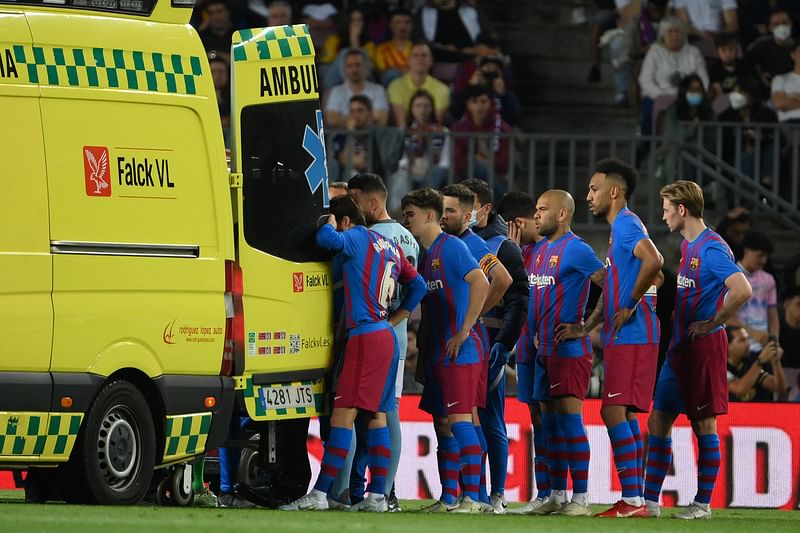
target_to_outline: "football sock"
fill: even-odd
[[[590,455],[590,449],[581,414],[561,414],[559,417],[559,424],[562,428],[563,435],[566,442],[568,456],[569,466],[573,484],[573,492],[579,494],[586,493],[588,489],[588,474]]]
[[[644,450],[643,441],[638,421],[635,417],[634,419],[628,421],[636,446],[636,450],[637,454],[636,457],[637,479],[640,499],[644,497],[644,483],[643,460]]]
[[[608,428],[608,433],[612,446],[616,471],[618,475],[622,490],[622,496],[623,500],[632,505],[641,505],[638,503],[639,495],[639,490],[637,478],[638,472],[636,465],[637,452],[635,439],[632,434],[630,424],[626,421]]]
[[[474,501],[479,502],[480,466],[482,450],[474,427],[471,422],[458,422],[451,425],[451,429],[460,449],[460,460],[463,465],[462,476],[464,484],[464,495],[469,497]]]
[[[460,450],[458,442],[454,436],[439,436],[438,441],[437,460],[439,464],[439,473],[442,486],[441,501],[449,505],[456,504],[458,493],[458,482],[460,467]]]
[[[567,480],[569,463],[565,441],[561,434],[561,429],[558,423],[556,413],[543,413],[542,415],[547,441],[547,452],[551,486],[551,491],[565,491],[567,487]]]
[[[645,500],[658,503],[664,479],[666,476],[672,460],[672,439],[669,437],[663,438],[651,435],[648,435],[648,450],[646,468],[644,496]]]
[[[344,428],[332,426],[329,439],[325,446],[322,463],[318,477],[314,487],[315,489],[325,493],[329,492],[335,478],[341,468],[348,454],[353,432],[352,428]]]
[[[695,501],[699,503],[709,504],[710,502],[720,466],[720,458],[719,439],[716,434],[698,435],[699,460],[698,463],[698,473],[697,477],[698,489]]]
[[[489,497],[487,489],[486,470],[488,447],[484,433],[480,425],[475,425],[474,428],[476,435],[480,444],[481,450],[480,475],[479,496],[481,502],[489,503]]]
[[[370,474],[370,482],[366,490],[371,493],[383,495],[385,492],[386,479],[391,451],[391,444],[389,430],[386,426],[378,428],[372,428],[368,430],[367,442],[368,444],[368,462]]]
[[[534,440],[534,449],[535,453],[534,464],[535,479],[537,491],[537,497],[542,498],[547,498],[550,494],[550,478],[547,454],[547,436],[543,425],[533,426]]]

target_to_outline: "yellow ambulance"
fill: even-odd
[[[231,52],[233,146],[230,172],[208,60],[196,31],[189,24],[193,0],[0,0],[0,373],[0,468],[26,471],[43,486],[68,485],[65,499],[113,504],[135,504],[150,488],[155,470],[189,459],[224,442],[235,403],[257,421],[316,416],[324,410],[327,374],[332,352],[331,268],[312,240],[317,222],[328,206],[325,155],[313,45],[303,25],[236,32]]]

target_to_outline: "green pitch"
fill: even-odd
[[[241,533],[270,531],[277,532],[331,532],[372,531],[406,533],[462,533],[500,531],[504,532],[541,530],[550,533],[578,533],[664,531],[674,532],[695,531],[706,533],[759,531],[771,533],[800,531],[800,513],[768,510],[717,510],[711,520],[688,523],[668,518],[674,509],[665,509],[661,519],[630,519],[626,520],[583,518],[479,515],[427,515],[415,512],[405,512],[381,515],[341,512],[285,512],[256,509],[178,508],[144,506],[128,507],[109,507],[75,506],[55,503],[44,505],[19,504],[20,492],[0,492],[0,532],[63,532],[90,533],[96,531],[111,531],[115,533],[166,532],[214,533],[229,532]],[[424,502],[403,501],[403,509],[409,511],[419,508]],[[605,507],[597,506],[598,512]]]

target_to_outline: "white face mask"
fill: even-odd
[[[791,36],[791,25],[782,24],[773,28],[772,32],[774,36],[777,40],[783,41],[789,39]]]
[[[473,209],[471,212],[470,218],[468,222],[468,226],[469,228],[473,228],[478,222],[478,217],[477,219],[478,211],[479,210]]]
[[[748,101],[748,97],[744,94],[738,91],[734,91],[729,94],[730,105],[732,109],[737,110],[741,109],[747,105]]]

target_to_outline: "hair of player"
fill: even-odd
[[[487,204],[493,203],[493,193],[487,182],[478,178],[468,178],[460,183],[468,188],[476,195],[482,207]]]
[[[341,195],[330,200],[329,212],[335,216],[338,222],[341,222],[346,215],[349,218],[351,223],[355,225],[366,226],[366,220],[363,213],[353,198],[348,195]]]
[[[675,206],[684,205],[691,216],[698,218],[702,218],[704,209],[704,199],[702,189],[695,182],[684,180],[679,180],[663,187],[660,191],[660,196],[668,200]]]
[[[388,193],[383,179],[379,175],[372,173],[361,173],[363,174],[358,174],[349,179],[348,184],[348,190],[358,190],[370,194],[375,193],[384,198],[386,198]]]
[[[604,174],[623,183],[625,187],[624,194],[626,201],[631,199],[637,186],[638,180],[638,173],[633,167],[618,159],[614,158],[608,158],[598,162],[595,167],[595,172]]]
[[[461,183],[456,184],[450,184],[442,188],[441,192],[444,197],[454,197],[458,199],[460,206],[467,211],[471,211],[474,204],[474,198],[473,191]]]
[[[516,191],[512,191],[503,196],[496,207],[496,211],[504,220],[511,221],[517,218],[523,218],[532,219],[536,211],[535,199],[526,193]]]
[[[402,198],[401,203],[401,210],[409,206],[414,206],[421,209],[428,209],[433,210],[436,214],[436,219],[437,223],[441,219],[444,210],[443,205],[443,197],[441,193],[435,189],[431,188],[425,188],[411,191]]]
[[[774,246],[770,238],[765,233],[758,231],[749,231],[744,237],[742,243],[742,248],[766,253],[767,254],[773,254]]]
[[[348,182],[344,181],[337,181],[329,183],[329,188],[334,189],[347,191],[348,189]]]
[[[367,96],[362,94],[356,94],[351,97],[349,101],[350,105],[357,102],[360,103],[366,107],[368,111],[372,111],[372,103],[371,99]]]
[[[571,220],[575,213],[575,201],[571,194],[567,191],[559,189],[550,189],[541,194],[541,198],[546,196],[557,199],[561,209],[565,209],[567,212],[568,219]]]

